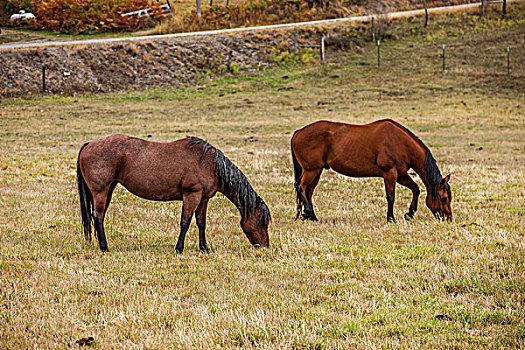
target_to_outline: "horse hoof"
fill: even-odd
[[[387,217],[387,222],[390,223],[396,223],[395,219],[393,217],[389,217],[388,219]]]
[[[200,249],[201,253],[205,254],[209,254],[210,253],[210,249],[207,247],[200,247]]]
[[[182,255],[183,251],[182,249],[178,249],[177,247],[176,252],[178,255]]]
[[[313,222],[317,222],[318,220],[316,216],[311,214],[307,214],[303,213],[301,216],[301,220],[306,221],[304,220],[309,220]]]
[[[409,221],[414,217],[409,214],[409,213],[405,213],[404,215],[404,219],[407,221]]]

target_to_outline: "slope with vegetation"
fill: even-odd
[[[21,24],[33,29],[64,33],[84,33],[132,31],[142,28],[155,26],[153,33],[170,33],[271,24],[297,22],[341,17],[366,13],[383,13],[399,10],[465,3],[471,0],[434,0],[430,1],[422,0],[407,1],[403,0],[332,0],[248,0],[232,1],[228,4],[224,1],[204,3],[201,16],[196,13],[195,2],[189,0],[169,1],[173,8],[173,15],[163,22],[159,7],[161,2],[149,0],[1,0],[5,2],[7,16],[22,9],[36,14],[36,20],[28,23],[8,22],[6,17],[0,19],[0,24],[4,23],[11,26],[17,26]],[[153,9],[152,17],[146,20],[122,18],[119,14],[149,7]]]

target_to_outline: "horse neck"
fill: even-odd
[[[241,214],[242,215],[244,215],[241,204],[240,200],[237,194],[233,192],[231,188],[227,187],[225,189],[223,185],[223,188],[220,188],[219,191],[220,192],[233,203],[238,210]]]
[[[433,194],[438,184],[441,179],[441,174],[435,160],[430,151],[427,147],[421,147],[413,161],[412,165],[412,169],[417,173],[423,182],[427,191],[427,195]],[[430,166],[427,164],[430,163]]]
[[[417,173],[423,182],[426,188],[427,193],[431,193],[431,185],[429,181],[429,175],[427,172],[426,166],[427,156],[427,152],[430,153],[427,147],[422,145],[416,144],[416,149],[414,149],[412,153],[411,166],[413,170]]]
[[[249,187],[244,188],[244,191],[242,192],[226,183],[221,186],[219,192],[223,193],[235,206],[238,210],[241,215],[242,219],[252,216],[254,213],[258,195],[253,188]]]

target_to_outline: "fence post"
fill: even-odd
[[[323,35],[321,38],[320,48],[321,52],[321,62],[324,62],[325,60],[325,39]]]
[[[43,62],[42,67],[42,91],[40,92],[44,93],[46,90],[46,82],[45,69],[45,65]]]
[[[503,0],[502,9],[502,15],[505,16],[506,14],[506,0]]]
[[[232,50],[230,50],[228,59],[227,68],[228,72],[231,72],[232,55]]]
[[[296,31],[294,34],[294,56],[298,56],[299,55],[298,38],[298,34]]]
[[[507,47],[507,75],[510,75],[510,49],[511,48]]]
[[[377,40],[377,63],[379,69],[380,67],[380,42],[381,41]]]
[[[137,70],[137,59],[138,58],[134,57],[133,70],[133,84],[136,84],[137,82],[138,71]]]
[[[442,67],[444,73],[445,70],[445,44],[443,44],[442,49]]]
[[[201,0],[196,0],[196,5],[197,15],[200,16],[201,16]]]
[[[427,27],[428,23],[428,11],[426,7],[425,10],[425,16],[424,27]]]
[[[375,42],[375,21],[373,16],[372,19],[372,42]]]
[[[227,0],[226,3],[226,7],[230,6],[229,5],[229,0]]]
[[[481,0],[481,17],[484,17],[484,10],[485,4],[485,0]]]

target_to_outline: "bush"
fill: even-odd
[[[202,9],[202,16],[198,16],[195,10],[189,13],[183,14],[177,14],[169,21],[155,28],[155,33],[160,34],[206,30],[252,26],[282,23],[307,21],[311,20],[342,17],[350,13],[341,0],[328,1],[324,0],[250,0],[246,2],[233,3],[228,7],[219,5]]]
[[[15,13],[22,9],[33,13],[36,17],[36,21],[29,25],[34,29],[65,33],[80,33],[99,32],[122,31],[132,31],[151,24],[148,19],[144,20],[140,20],[136,18],[121,17],[121,14],[147,8],[153,8],[153,20],[159,20],[161,11],[158,4],[150,4],[148,0],[34,0],[7,0],[8,4],[6,9],[8,13]]]

